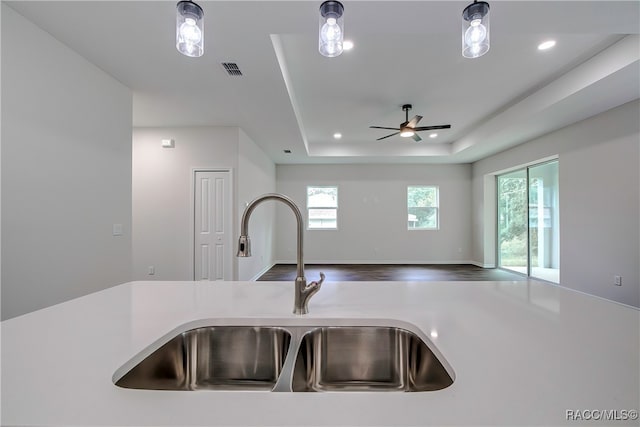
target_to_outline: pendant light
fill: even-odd
[[[340,55],[343,51],[344,27],[343,18],[344,6],[338,1],[329,0],[322,3],[320,7],[319,40],[319,52],[326,57],[335,57]]]
[[[204,13],[201,7],[195,3],[189,0],[185,0],[177,3],[176,24],[176,47],[178,51],[184,55],[191,57],[201,57],[204,53],[204,32],[203,21]]]
[[[490,47],[490,38],[489,15],[490,8],[487,2],[477,0],[465,8],[462,14],[462,55],[466,58],[477,58],[487,53]]]

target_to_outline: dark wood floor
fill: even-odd
[[[305,275],[308,280],[318,280],[320,270],[326,274],[326,280],[333,281],[521,281],[528,280],[524,276],[498,269],[487,269],[468,264],[448,264],[444,265],[436,264],[423,265],[417,264],[305,264]],[[280,281],[295,280],[296,274],[296,264],[277,264],[258,279],[260,281]]]

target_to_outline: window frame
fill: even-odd
[[[405,201],[406,213],[406,226],[408,231],[436,231],[440,230],[440,193],[438,185],[428,184],[411,184],[406,186],[406,197]],[[409,206],[409,194],[410,188],[414,188],[416,187],[427,188],[431,188],[435,189],[435,206],[424,206],[426,207],[435,209],[436,221],[435,227],[410,227],[409,222],[410,208],[417,208],[421,206]]]
[[[339,222],[338,218],[339,202],[339,190],[338,185],[306,185],[306,211],[307,215],[306,222],[306,230],[311,231],[333,231],[338,230],[338,226]],[[316,206],[312,207],[309,206],[309,188],[328,188],[335,189],[336,193],[336,202],[335,206],[326,206],[320,207]],[[316,210],[324,209],[331,210],[335,210],[335,227],[311,227],[311,220],[310,211],[315,209]]]

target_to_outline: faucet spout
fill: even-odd
[[[249,203],[246,207],[241,220],[241,234],[239,238],[237,256],[240,257],[251,257],[251,244],[248,232],[248,225],[250,216],[256,207],[261,203],[267,200],[277,200],[289,206],[295,215],[297,223],[297,276],[295,280],[295,289],[294,308],[293,312],[300,315],[308,313],[308,301],[314,294],[318,292],[325,278],[324,274],[320,273],[321,279],[307,284],[304,274],[303,249],[303,238],[304,224],[301,212],[293,200],[284,195],[276,193],[269,193],[258,197]]]

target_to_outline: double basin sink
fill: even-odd
[[[118,370],[113,377],[115,385],[124,388],[158,390],[244,390],[286,392],[381,391],[423,392],[444,389],[453,383],[453,371],[431,343],[417,328],[403,322],[390,321],[372,325],[370,321],[351,320],[345,323],[332,320],[313,319],[315,323],[310,325],[267,323],[269,326],[252,324],[185,326],[184,332],[176,332],[146,349]]]

